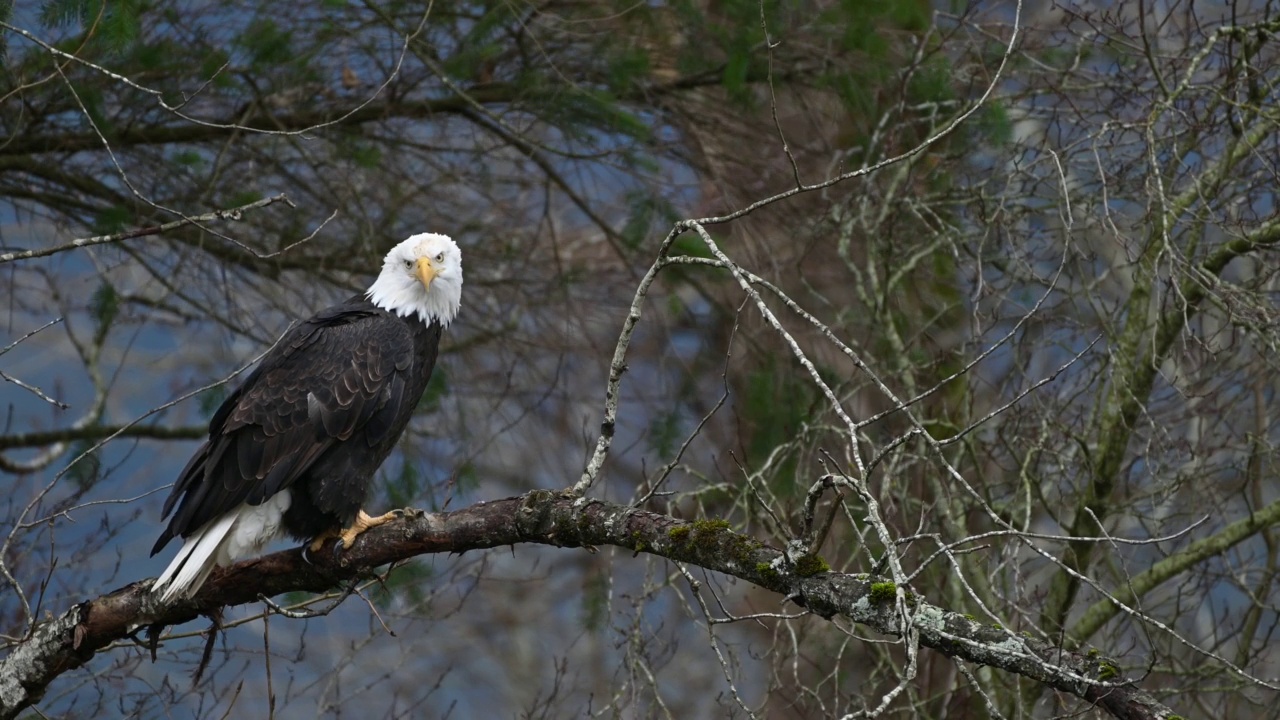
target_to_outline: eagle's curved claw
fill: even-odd
[[[335,558],[345,549],[350,548],[354,543],[357,537],[370,529],[387,523],[404,516],[404,510],[396,509],[375,517],[370,516],[362,510],[358,511],[356,518],[351,526],[341,532],[333,550]]]

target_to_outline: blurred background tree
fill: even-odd
[[[878,572],[900,565],[913,591],[949,609],[1070,648],[1096,647],[1188,715],[1274,717],[1277,486],[1270,410],[1275,391],[1279,16],[1271,3],[1112,7],[861,0],[841,2],[162,2],[55,0],[34,8],[2,4],[4,59],[0,80],[0,253],[5,259],[4,424],[0,429],[0,465],[12,489],[2,500],[0,632],[14,643],[40,615],[159,571],[163,558],[146,561],[164,493],[226,390],[223,382],[264,350],[291,321],[365,287],[392,243],[418,230],[448,232],[465,248],[465,301],[418,419],[383,474],[387,505],[443,508],[576,481],[595,443],[610,356],[637,285],[674,220],[731,213],[767,197],[926,147],[870,174],[806,190],[707,228],[724,252],[813,315],[812,324],[766,290],[767,301],[813,366],[817,381],[694,233],[681,236],[649,297],[628,357],[617,436],[594,496],[664,511],[679,517],[717,517],[777,548],[797,535],[811,486],[827,474],[845,491],[821,554],[839,572]],[[717,618],[767,613],[765,618],[712,624],[673,562],[606,547],[596,554],[526,547],[457,558],[424,558],[396,571],[368,605],[350,601],[324,619],[246,623],[227,632],[201,685],[186,679],[204,647],[191,628],[175,628],[153,665],[140,649],[116,648],[54,688],[38,708],[48,716],[252,713],[286,716],[832,716],[880,706],[896,717],[1050,717],[1082,710],[1079,699],[924,651],[913,669],[904,646],[780,606],[777,595],[704,574]],[[252,204],[282,194],[289,200],[132,239],[61,250],[70,241]]]

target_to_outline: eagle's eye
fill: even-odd
[[[404,265],[406,269],[413,269],[415,262],[411,259],[404,260]]]
[[[444,252],[440,252],[435,258],[436,262],[441,263],[443,263],[445,255]]]

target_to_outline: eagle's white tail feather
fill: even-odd
[[[238,514],[233,511],[208,523],[187,539],[171,563],[152,586],[153,591],[165,588],[162,599],[166,603],[177,597],[191,598],[217,563],[219,553],[228,533],[238,518]]]
[[[208,577],[214,567],[228,565],[237,559],[261,550],[266,544],[280,533],[283,514],[291,504],[291,496],[288,490],[282,490],[262,504],[255,506],[244,504],[203,526],[188,538],[173,560],[152,586],[152,592],[165,588],[161,600],[166,603],[175,598],[189,598],[195,595]]]

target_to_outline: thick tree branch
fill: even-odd
[[[1013,672],[1082,698],[1121,719],[1170,718],[1172,710],[1121,677],[1115,664],[1098,656],[1064,651],[1043,642],[970,620],[871,576],[824,572],[825,564],[813,555],[786,553],[734,532],[722,521],[687,522],[621,505],[537,490],[525,495],[440,514],[408,513],[406,518],[368,532],[336,561],[323,551],[310,565],[296,548],[216,571],[195,599],[163,606],[149,590],[150,580],[140,581],[77,605],[58,617],[42,623],[0,663],[0,720],[10,720],[34,703],[60,674],[88,663],[96,652],[146,626],[179,624],[221,607],[258,602],[258,597],[296,591],[323,592],[383,565],[425,553],[460,552],[523,543],[576,547],[611,545],[656,555],[731,575],[781,594],[823,617],[842,615],[882,633],[901,637],[909,621],[919,635],[920,643],[946,655]]]

